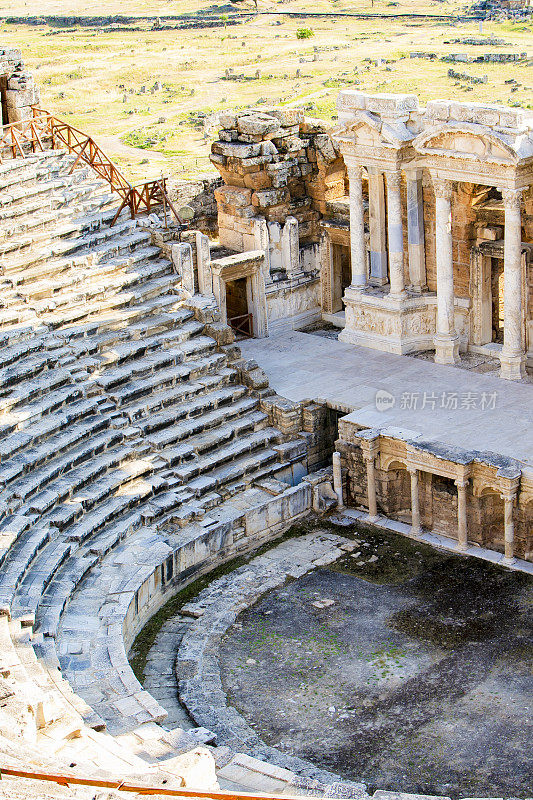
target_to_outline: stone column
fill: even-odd
[[[513,509],[516,494],[513,493],[505,494],[500,495],[504,501],[504,527],[505,549],[505,556],[503,560],[503,564],[511,564],[515,562],[514,553],[514,532]]]
[[[171,259],[176,273],[182,277],[182,288],[194,295],[197,288],[197,282],[195,274],[194,263],[191,244],[187,243],[181,243],[177,244],[173,244],[171,248]]]
[[[420,518],[419,492],[418,475],[418,470],[415,468],[410,468],[409,470],[411,486],[411,513],[412,515],[411,530],[412,535],[419,535],[422,530]]]
[[[226,287],[225,282],[222,278],[220,272],[217,270],[213,270],[212,274],[213,278],[213,291],[220,315],[220,321],[223,325],[227,325],[226,293]]]
[[[387,256],[386,233],[386,218],[384,184],[383,173],[375,167],[367,169],[369,177],[369,215],[370,237],[370,282],[376,285],[383,285],[387,283]]]
[[[504,189],[502,193],[505,209],[504,268],[504,342],[501,354],[501,377],[512,380],[518,380],[525,375],[525,357],[523,341],[523,298],[521,252],[521,190]]]
[[[266,300],[266,293],[263,269],[264,259],[261,264],[254,272],[251,276],[249,283],[251,288],[251,294],[252,304],[248,307],[252,311],[253,319],[253,333],[256,338],[264,338],[268,337],[268,316]]]
[[[394,299],[402,299],[406,297],[403,263],[404,258],[403,251],[403,233],[402,216],[401,195],[400,191],[401,185],[401,175],[399,171],[387,172],[387,212],[388,234],[389,266],[390,297]]]
[[[434,178],[434,183],[436,199],[436,243],[437,289],[437,321],[435,341],[435,362],[445,364],[455,364],[459,359],[459,339],[455,329],[454,294],[451,219],[451,208],[452,186],[451,181]]]
[[[253,219],[253,233],[255,241],[255,249],[264,250],[265,254],[263,269],[265,284],[269,285],[272,281],[270,270],[270,242],[268,226],[266,219],[262,218]]]
[[[364,211],[362,187],[362,169],[360,165],[348,165],[348,169],[350,200],[350,230],[351,252],[351,267],[352,275],[350,288],[360,290],[365,287],[367,280],[366,250],[364,230]]]
[[[377,510],[376,483],[375,476],[375,455],[365,455],[366,466],[367,470],[367,490],[369,513],[370,519],[372,520],[376,519],[378,515]]]
[[[333,471],[333,486],[338,499],[338,508],[339,510],[344,508],[342,479],[341,455],[338,451],[334,451],[332,459]]]
[[[408,234],[409,268],[409,279],[412,289],[417,292],[422,292],[426,285],[425,247],[423,205],[422,171],[415,169],[405,170],[407,181],[407,212]]]
[[[198,230],[195,235],[196,243],[199,293],[206,295],[210,295],[213,291],[213,283],[210,262],[210,247],[209,238]]]
[[[457,512],[458,516],[458,540],[457,549],[464,551],[467,549],[468,545],[467,518],[466,491],[468,483],[468,479],[459,478],[455,480],[455,485],[457,486],[458,500]]]
[[[334,307],[333,292],[333,259],[331,242],[328,233],[323,231],[320,238],[319,250],[320,266],[321,298],[321,309],[323,313],[332,313],[338,310]]]
[[[286,220],[282,230],[281,239],[281,244],[282,262],[287,272],[287,277],[290,278],[295,274],[300,272],[299,257],[299,226],[298,221],[295,217],[289,216]]]

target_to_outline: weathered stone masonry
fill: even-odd
[[[222,114],[219,140],[213,144],[211,159],[223,178],[225,186],[217,190],[219,239],[221,245],[237,252],[261,249],[265,251],[264,274],[268,323],[301,325],[321,317],[320,280],[319,221],[327,209],[328,201],[345,196],[345,169],[339,154],[326,132],[328,125],[318,120],[305,120],[302,109],[275,108],[262,111]]]
[[[435,361],[451,365],[468,349],[500,360],[502,378],[521,379],[527,363],[533,364],[533,115],[523,109],[435,100],[422,109],[415,95],[369,95],[348,89],[338,95],[339,125],[328,132],[325,124],[305,120],[300,109],[273,109],[221,115],[222,130],[211,157],[226,184],[216,192],[220,243],[233,252],[263,249],[267,322],[301,327],[319,316],[343,328],[340,340],[400,354],[435,349]]]
[[[2,124],[17,123],[32,117],[32,107],[39,103],[39,91],[35,84],[33,75],[25,71],[24,64],[21,57],[21,51],[13,48],[8,50],[0,50],[0,92],[2,108]]]
[[[415,95],[370,95],[346,90],[339,95],[339,125],[331,134],[344,156],[350,182],[350,233],[352,280],[345,293],[346,325],[341,337],[345,341],[398,353],[435,348],[435,361],[451,365],[459,359],[459,350],[478,349],[500,357],[502,378],[520,379],[532,354],[531,322],[533,170],[533,116],[524,110],[433,100],[422,110]],[[364,236],[363,172],[369,176],[369,249]]]
[[[377,519],[379,514],[411,523],[413,536],[420,534],[422,528],[442,534],[457,541],[457,548],[464,551],[473,543],[505,554],[504,563],[511,564],[516,557],[531,559],[533,552],[533,471],[514,460],[491,453],[465,450],[423,440],[415,434],[383,429],[361,429],[347,416],[339,421],[339,439],[336,444],[344,469],[346,505],[367,507],[371,518]]]

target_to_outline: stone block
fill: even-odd
[[[521,114],[517,111],[513,111],[509,110],[501,109],[499,113],[499,126],[503,128],[515,128],[519,127]]]
[[[426,107],[425,115],[426,119],[444,121],[448,119],[450,115],[450,105],[448,101],[444,100],[436,100],[432,101],[429,101]]]
[[[33,76],[29,73],[24,72],[20,72],[11,76],[8,80],[7,89],[10,90],[26,90],[34,88],[34,80]]]
[[[26,106],[19,108],[10,108],[8,115],[10,123],[16,123],[26,121],[32,119],[33,113],[31,107]]]
[[[22,58],[20,49],[8,49],[3,52],[3,56],[6,60],[15,64],[20,64]]]
[[[266,154],[242,159],[240,163],[242,168],[253,167],[262,167],[268,164],[272,161],[273,157],[271,154]]]
[[[237,158],[241,159],[259,156],[261,152],[261,144],[259,143],[246,144],[238,142],[223,142],[219,141],[212,144],[212,153],[228,157]]]
[[[230,230],[234,229],[235,217],[234,215],[231,215],[219,210],[218,215],[218,226]]]
[[[275,144],[272,141],[268,140],[261,143],[261,155],[270,155],[274,156],[278,154],[278,151]]]
[[[251,235],[254,230],[254,220],[250,219],[235,217],[234,222],[233,229],[239,233]]]
[[[471,107],[467,104],[456,102],[450,102],[450,120],[467,122],[471,121]]]
[[[20,108],[26,106],[30,106],[35,104],[37,99],[37,94],[34,87],[32,87],[22,90],[12,90],[8,89],[5,94],[8,108]]]
[[[268,115],[261,112],[253,112],[248,114],[243,114],[238,117],[237,124],[237,128],[240,133],[263,136],[276,134],[280,129],[280,125],[279,121]]]
[[[249,134],[239,133],[237,138],[239,142],[248,143],[261,143],[263,140],[263,136],[259,134]]]
[[[255,235],[251,234],[243,233],[243,249],[245,252],[247,251],[256,249],[257,244]]]
[[[245,519],[246,532],[248,536],[253,536],[268,528],[268,523],[267,510],[266,506],[258,506],[260,507],[250,509],[246,512]]]
[[[224,228],[219,228],[219,240],[221,245],[237,252],[241,252],[244,250],[243,235],[233,230],[229,230]]]
[[[220,141],[225,142],[230,142],[237,141],[238,137],[238,130],[221,130],[219,133],[219,137]]]
[[[272,187],[272,178],[264,171],[261,171],[253,173],[249,173],[244,176],[244,182],[245,186],[255,191],[267,189]]]
[[[337,157],[331,138],[326,134],[317,134],[315,137],[315,142],[317,150],[322,156],[327,163],[335,161]]]
[[[337,108],[340,110],[364,110],[366,107],[366,96],[363,92],[355,90],[344,90],[339,93],[337,100]]]
[[[180,776],[183,782],[183,787],[196,788],[206,791],[214,790],[218,788],[218,784],[216,774],[216,764],[213,754],[205,748],[198,747],[188,752],[163,761],[159,762],[160,768],[174,776]]]
[[[305,144],[302,139],[297,136],[290,136],[285,139],[283,143],[283,147],[279,149],[289,154],[298,154],[304,150]]]
[[[499,123],[499,110],[497,106],[487,106],[475,105],[472,110],[472,121],[479,124],[491,127],[496,127]]]
[[[250,189],[227,186],[223,186],[215,190],[215,197],[218,202],[240,208],[248,206],[252,203],[252,193]]]
[[[270,206],[275,206],[284,202],[288,202],[289,198],[289,194],[287,190],[283,188],[276,189],[264,190],[256,192],[252,195],[251,201],[254,206],[258,206],[260,208],[267,208]]]
[[[304,109],[301,107],[265,107],[262,112],[277,119],[283,127],[299,125],[304,122]]]
[[[228,111],[224,111],[219,114],[219,123],[223,129],[233,129],[237,130],[237,124],[238,114]]]

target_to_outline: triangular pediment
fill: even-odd
[[[331,132],[332,137],[339,142],[349,143],[354,146],[369,147],[383,147],[399,149],[412,140],[412,135],[402,121],[393,125],[387,122],[382,121],[378,116],[366,111],[360,110],[352,117],[349,122],[339,126]]]

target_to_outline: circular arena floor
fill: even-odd
[[[299,756],[349,779],[362,780],[371,788],[452,796],[530,797],[533,784],[533,636],[533,582],[529,576],[507,571],[474,559],[445,554],[395,535],[354,532],[357,549],[329,567],[319,569],[267,593],[256,604],[241,614],[225,636],[221,652],[223,684],[229,701],[265,742],[288,754]]]

